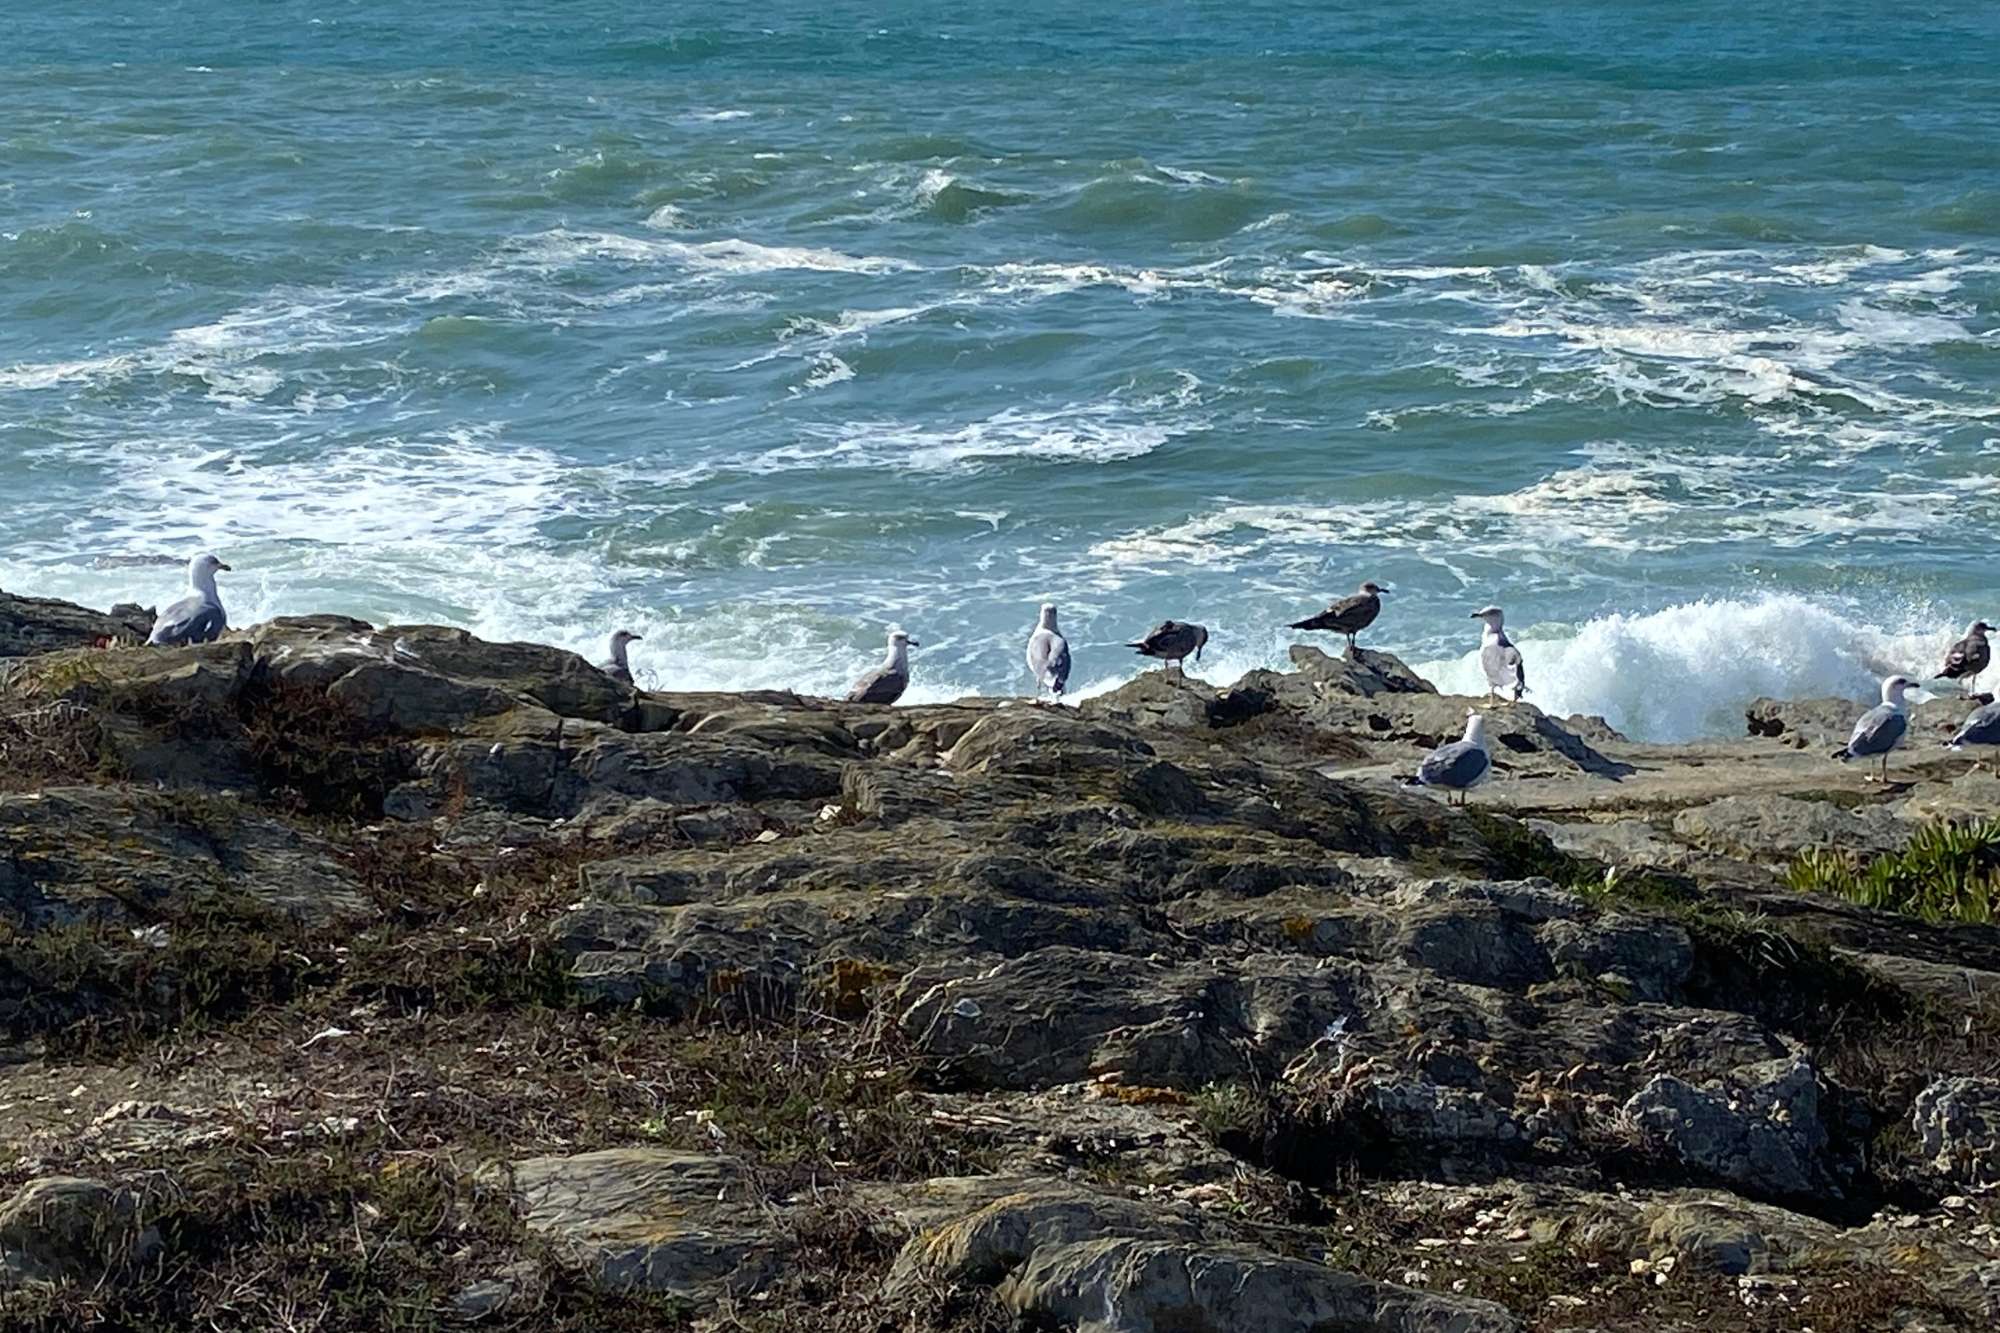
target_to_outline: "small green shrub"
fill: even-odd
[[[1992,923],[2000,906],[2000,818],[1969,823],[1933,822],[1918,829],[1902,852],[1878,857],[1864,868],[1852,854],[1828,849],[1809,849],[1794,860],[1787,873],[1787,883],[1798,891],[1829,893],[1867,907],[1913,915],[1930,922]]]

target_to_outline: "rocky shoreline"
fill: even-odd
[[[1440,696],[1388,654],[1294,651],[1293,667],[1217,688],[1153,673],[1072,709],[993,700],[888,709],[787,696],[634,693],[565,651],[330,618],[278,620],[190,650],[129,648],[139,609],[104,614],[0,594],[1,1131],[10,1150],[0,1217],[0,1315],[13,1327],[325,1327],[1329,1330],[1986,1328],[2000,1313],[2000,930],[1871,910],[1787,883],[1803,852],[1895,853],[1923,823],[2000,810],[2000,781],[1936,747],[1972,704],[1926,705],[1886,790],[1826,759],[1854,714],[1848,701],[1758,702],[1742,739],[1658,747],[1523,704],[1490,714],[1498,776],[1461,812],[1402,784],[1425,749],[1458,734],[1467,701]]]

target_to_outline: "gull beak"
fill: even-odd
[[[630,636],[629,642],[643,642],[643,636],[634,634]]]
[[[912,638],[906,640],[906,645],[909,647],[921,647],[920,642]]]
[[[217,568],[219,572],[232,572],[232,568],[229,564],[218,562]]]

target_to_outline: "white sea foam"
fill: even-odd
[[[1906,612],[1881,629],[1857,611],[1787,594],[1741,600],[1725,599],[1677,605],[1647,615],[1605,615],[1574,629],[1511,628],[1525,658],[1530,701],[1552,715],[1596,714],[1635,738],[1662,741],[1741,734],[1744,706],[1759,696],[1795,699],[1831,695],[1867,701],[1882,676],[1900,671],[1927,677],[1962,627],[1947,625],[1937,616]],[[1416,670],[1448,693],[1484,694],[1475,634],[1468,633],[1465,654],[1418,664]]]
[[[513,251],[525,261],[547,267],[567,267],[589,259],[609,259],[642,263],[669,262],[690,269],[726,275],[740,275],[796,270],[877,274],[911,270],[914,264],[895,258],[859,255],[815,247],[768,246],[737,237],[701,242],[644,238],[609,232],[583,232],[560,228],[519,239]]]
[[[814,442],[787,446],[741,462],[748,470],[769,471],[834,467],[883,467],[915,471],[953,470],[1017,458],[1064,462],[1103,463],[1147,455],[1190,427],[1188,422],[1149,419],[1142,410],[1115,401],[1040,410],[1010,408],[958,427],[931,427],[890,420],[806,425],[803,432]]]

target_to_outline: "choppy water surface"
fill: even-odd
[[[1976,613],[1999,621],[1990,536],[2000,515],[2000,84],[2000,8],[1839,5],[1356,5],[995,6],[546,3],[535,18],[374,0],[10,10],[0,34],[0,584],[95,602],[166,597],[190,548],[222,550],[237,618],[326,609],[597,648],[614,623],[646,633],[641,669],[662,686],[839,688],[899,621],[924,640],[913,698],[1025,690],[1019,647],[1044,595],[1062,602],[1082,684],[1108,687],[1134,667],[1116,644],[1170,614],[1211,625],[1210,678],[1284,659],[1284,623],[1370,576],[1399,589],[1371,639],[1464,684],[1476,605],[1507,605],[1544,707],[1595,711],[1644,736],[1733,730],[1749,695],[1855,689],[1880,667],[1924,665]]]

